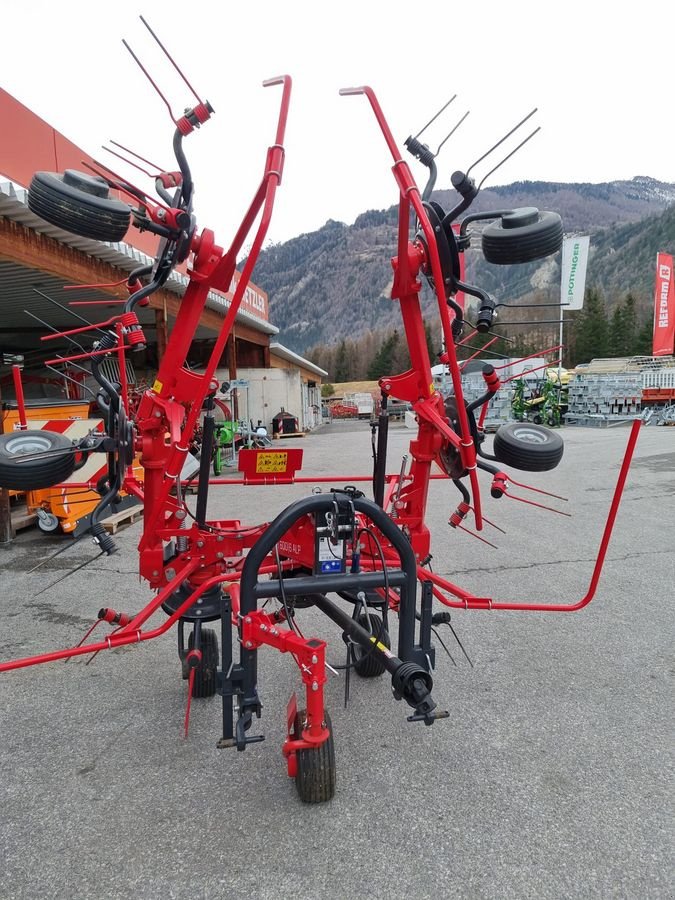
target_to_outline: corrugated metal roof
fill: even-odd
[[[74,235],[48,223],[32,212],[27,204],[27,191],[16,187],[10,182],[0,183],[0,215],[97,259],[108,263],[128,273],[140,265],[150,264],[154,261],[141,251],[126,243],[106,243]],[[64,281],[37,270],[31,270],[9,263],[2,263],[4,270],[0,283],[0,312],[3,322],[15,324],[19,330],[25,319],[23,310],[28,307],[39,316],[37,296],[32,290],[32,285],[38,286],[47,294],[51,288],[58,299],[62,294]],[[235,320],[266,334],[279,334],[279,328],[240,309]],[[179,296],[183,295],[188,284],[188,278],[180,272],[173,272],[165,285],[166,289]],[[211,290],[206,301],[207,306],[223,315],[229,308],[229,300]],[[43,299],[41,309],[50,311],[49,321],[58,327],[72,321],[72,317],[59,319],[56,308]],[[79,291],[68,292],[68,299],[105,299],[107,295],[90,290],[78,297]],[[13,276],[17,277],[17,290],[12,287]],[[26,293],[26,281],[32,282]]]
[[[327,376],[328,372],[322,369],[316,365],[285,347],[281,344],[273,341],[270,345],[270,353],[295,364],[303,367],[323,377]]]

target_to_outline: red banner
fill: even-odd
[[[658,253],[657,258],[654,306],[653,356],[667,356],[673,354],[675,341],[675,282],[673,278],[673,255]]]

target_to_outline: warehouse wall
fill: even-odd
[[[248,381],[248,388],[239,388],[239,417],[253,420],[254,425],[260,420],[272,435],[272,419],[282,408],[298,418],[300,429],[304,431],[310,430],[320,423],[320,400],[318,400],[319,388],[309,388],[297,369],[272,368],[268,369],[252,368],[238,368],[238,379]],[[219,369],[215,376],[221,381],[229,380],[227,369]]]

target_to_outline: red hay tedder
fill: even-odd
[[[558,433],[527,423],[504,425],[496,432],[492,455],[483,450],[483,412],[501,384],[494,367],[484,365],[485,394],[469,403],[464,400],[456,348],[468,340],[461,293],[473,295],[480,302],[471,333],[491,331],[497,303],[488,293],[462,280],[462,255],[471,242],[470,223],[491,221],[482,233],[482,250],[488,262],[516,265],[558,252],[564,234],[560,217],[528,207],[464,215],[480,189],[466,171],[452,174],[457,204],[447,212],[431,197],[436,178],[435,154],[415,136],[404,144],[430,173],[421,192],[392,135],[373,91],[366,86],[341,91],[367,98],[393,159],[393,175],[399,190],[398,234],[392,295],[399,303],[411,361],[410,371],[381,379],[382,405],[377,425],[372,500],[350,485],[298,499],[266,524],[206,520],[218,364],[265,237],[284,164],[284,137],[292,80],[285,75],[264,84],[281,88],[280,114],[259,187],[227,251],[220,247],[209,229],[198,230],[193,212],[193,182],[182,143],[196,129],[207,124],[214,110],[190,88],[197,102],[179,118],[172,114],[177,171],[155,173],[157,200],[99,163],[90,172],[36,173],[29,190],[30,209],[48,221],[75,234],[106,241],[122,241],[130,223],[161,238],[155,262],[130,274],[124,311],[95,326],[103,331],[88,353],[51,361],[52,366],[86,358],[96,383],[106,431],[93,433],[74,444],[55,432],[25,430],[0,437],[0,486],[25,490],[46,487],[70,477],[80,459],[98,451],[107,455],[107,476],[96,486],[102,497],[91,518],[91,534],[101,553],[112,554],[118,549],[100,521],[122,489],[144,500],[144,523],[139,545],[140,573],[154,593],[139,613],[101,609],[98,620],[114,626],[100,642],[88,636],[76,646],[0,664],[0,672],[151,640],[177,624],[179,658],[189,698],[222,695],[222,736],[217,745],[241,749],[264,738],[251,727],[262,710],[257,688],[258,651],[264,644],[289,655],[298,667],[307,698],[301,710],[292,696],[283,754],[303,802],[330,800],[335,789],[335,759],[330,718],[325,708],[326,642],[304,636],[295,622],[303,608],[314,606],[334,622],[348,647],[348,667],[365,678],[389,674],[394,696],[411,707],[409,720],[429,725],[447,716],[432,699],[433,629],[450,620],[447,608],[575,612],[591,601],[596,589],[639,428],[632,429],[587,594],[574,604],[508,602],[461,588],[430,570],[430,534],[424,518],[432,478],[449,478],[459,491],[459,504],[450,517],[450,526],[461,529],[470,513],[478,533],[485,522],[478,473],[488,474],[491,496],[541,505],[510,490],[537,490],[514,480],[501,465],[534,472],[555,468],[564,453]],[[156,379],[130,414],[125,384],[111,382],[100,363],[112,354],[124,374],[126,354],[146,345],[136,308],[187,259],[189,282]],[[254,226],[253,243],[203,375],[190,370],[185,362],[210,290],[228,291],[238,255]],[[434,388],[420,305],[421,278],[427,279],[437,299],[452,390],[446,397]],[[387,398],[411,404],[419,426],[398,474],[386,473]],[[180,472],[202,414],[202,446],[195,515],[191,515],[184,501]],[[297,481],[274,450],[261,449],[247,463],[251,484]],[[388,615],[398,617],[398,643],[394,652],[389,636]],[[140,453],[145,481],[136,480],[131,466]],[[152,628],[149,619],[161,609],[167,616]],[[93,325],[75,329],[79,342]],[[110,188],[122,193],[130,202],[111,197]],[[220,621],[220,636],[206,623]]]

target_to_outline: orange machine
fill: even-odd
[[[61,484],[26,493],[27,511],[37,513],[39,529],[48,533],[59,531],[77,536],[87,530],[90,514],[101,499],[96,487],[100,480],[106,477],[107,469],[107,457],[101,454],[93,454]],[[81,439],[89,432],[103,430],[103,421],[99,419],[73,419],[69,420],[30,420],[31,427],[61,432],[74,441]],[[138,503],[137,498],[122,491],[119,502],[115,504],[115,511],[119,512]],[[134,476],[142,481],[143,470],[139,463],[134,463]]]
[[[105,476],[107,464],[106,457],[100,454],[92,454],[81,467],[77,470],[62,484],[26,493],[27,512],[36,512],[38,525],[42,531],[49,533],[59,531],[77,536],[87,529],[90,514],[101,498],[95,488],[99,480]],[[25,412],[28,426],[33,429],[43,429],[64,434],[76,442],[90,431],[103,431],[103,420],[89,418],[89,402],[85,400],[25,400]],[[20,417],[18,405],[9,401],[2,410],[3,433],[20,430]],[[138,502],[136,498],[122,491],[120,501],[116,506],[116,511],[120,511]],[[134,464],[134,475],[142,481],[142,466]]]

